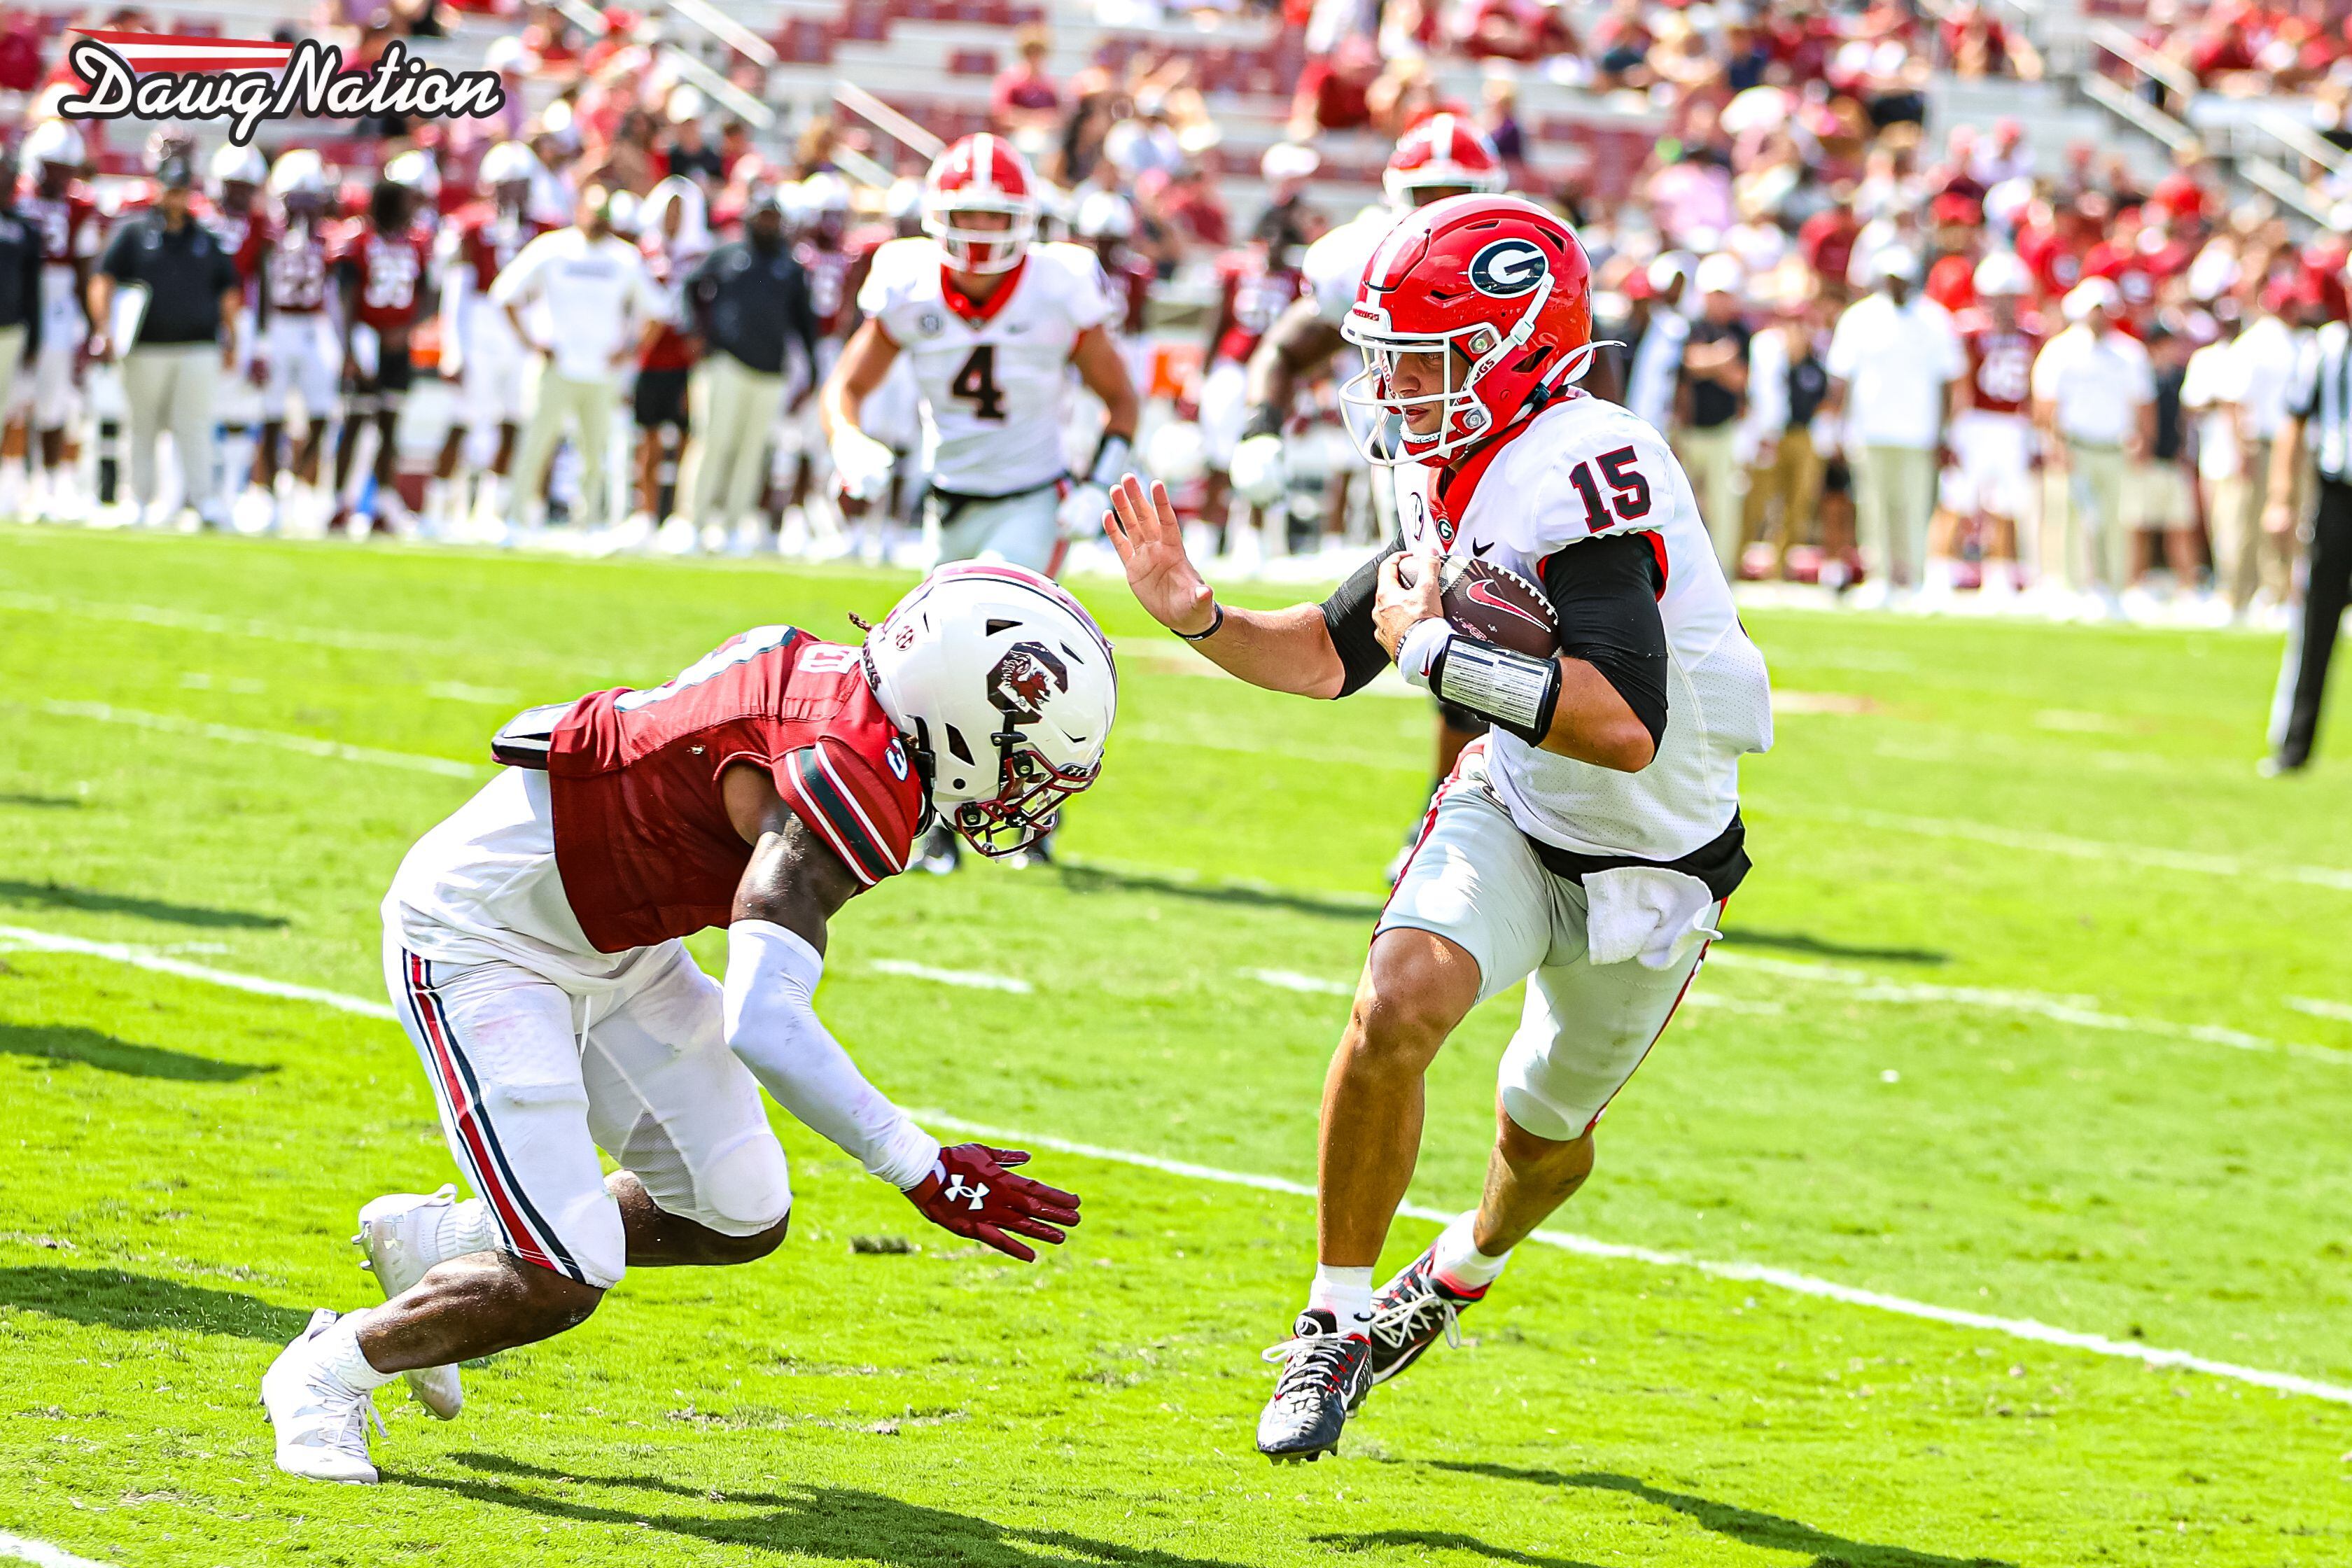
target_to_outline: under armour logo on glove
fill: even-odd
[[[977,1240],[1023,1261],[1034,1261],[1036,1252],[1015,1236],[1051,1245],[1066,1239],[1064,1227],[1078,1223],[1079,1197],[1008,1170],[1029,1162],[1029,1153],[973,1143],[943,1148],[932,1171],[905,1194],[929,1221],[956,1235]]]

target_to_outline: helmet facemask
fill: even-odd
[[[1008,272],[1020,264],[1038,226],[1034,206],[1023,197],[960,192],[938,197],[927,205],[923,220],[924,232],[939,243],[950,270],[982,276]],[[1003,227],[979,227],[957,220],[965,214],[1002,214],[1007,220]]]
[[[1349,431],[1366,460],[1385,466],[1444,461],[1493,435],[1520,411],[1495,407],[1482,385],[1492,372],[1523,355],[1553,286],[1548,273],[1529,293],[1528,305],[1507,333],[1485,321],[1472,321],[1450,330],[1423,332],[1401,331],[1389,324],[1388,311],[1360,303],[1341,325],[1342,335],[1364,353],[1364,368],[1341,384],[1339,395]],[[1402,397],[1395,390],[1400,360],[1412,353],[1440,353],[1444,369],[1439,391]],[[1443,411],[1437,428],[1423,435],[1412,430],[1407,411],[1433,405]],[[1578,356],[1569,355],[1544,382],[1565,379],[1559,373],[1578,364]]]
[[[1055,830],[1062,804],[1090,786],[1100,775],[1100,763],[1084,767],[1057,767],[1031,744],[1019,728],[1018,716],[1008,716],[1015,721],[989,739],[1002,756],[999,794],[991,799],[961,803],[949,814],[952,826],[977,852],[993,859],[1024,852]]]

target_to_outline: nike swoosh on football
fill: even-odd
[[[1484,582],[1473,581],[1465,589],[1466,596],[1477,603],[1516,616],[1547,631],[1552,629],[1548,623],[1519,606],[1495,595],[1492,589]]]

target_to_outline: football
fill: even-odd
[[[1539,586],[1509,569],[1468,556],[1446,556],[1440,563],[1441,603],[1448,623],[1457,631],[1512,650],[1538,657],[1549,657],[1559,651],[1558,615]],[[1409,555],[1401,568],[1401,578],[1409,584],[1414,581],[1418,563]]]

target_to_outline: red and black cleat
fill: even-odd
[[[1484,1299],[1486,1287],[1466,1293],[1445,1283],[1435,1271],[1433,1247],[1375,1293],[1370,1331],[1370,1384],[1377,1385],[1402,1373],[1442,1336],[1451,1345],[1459,1346],[1458,1313]]]
[[[1294,1337],[1265,1352],[1265,1359],[1286,1363],[1274,1394],[1261,1415],[1256,1434],[1258,1449],[1275,1463],[1315,1459],[1336,1449],[1347,1419],[1370,1389],[1370,1344],[1360,1335],[1339,1333],[1331,1313],[1311,1310],[1301,1314],[1294,1326]]]

